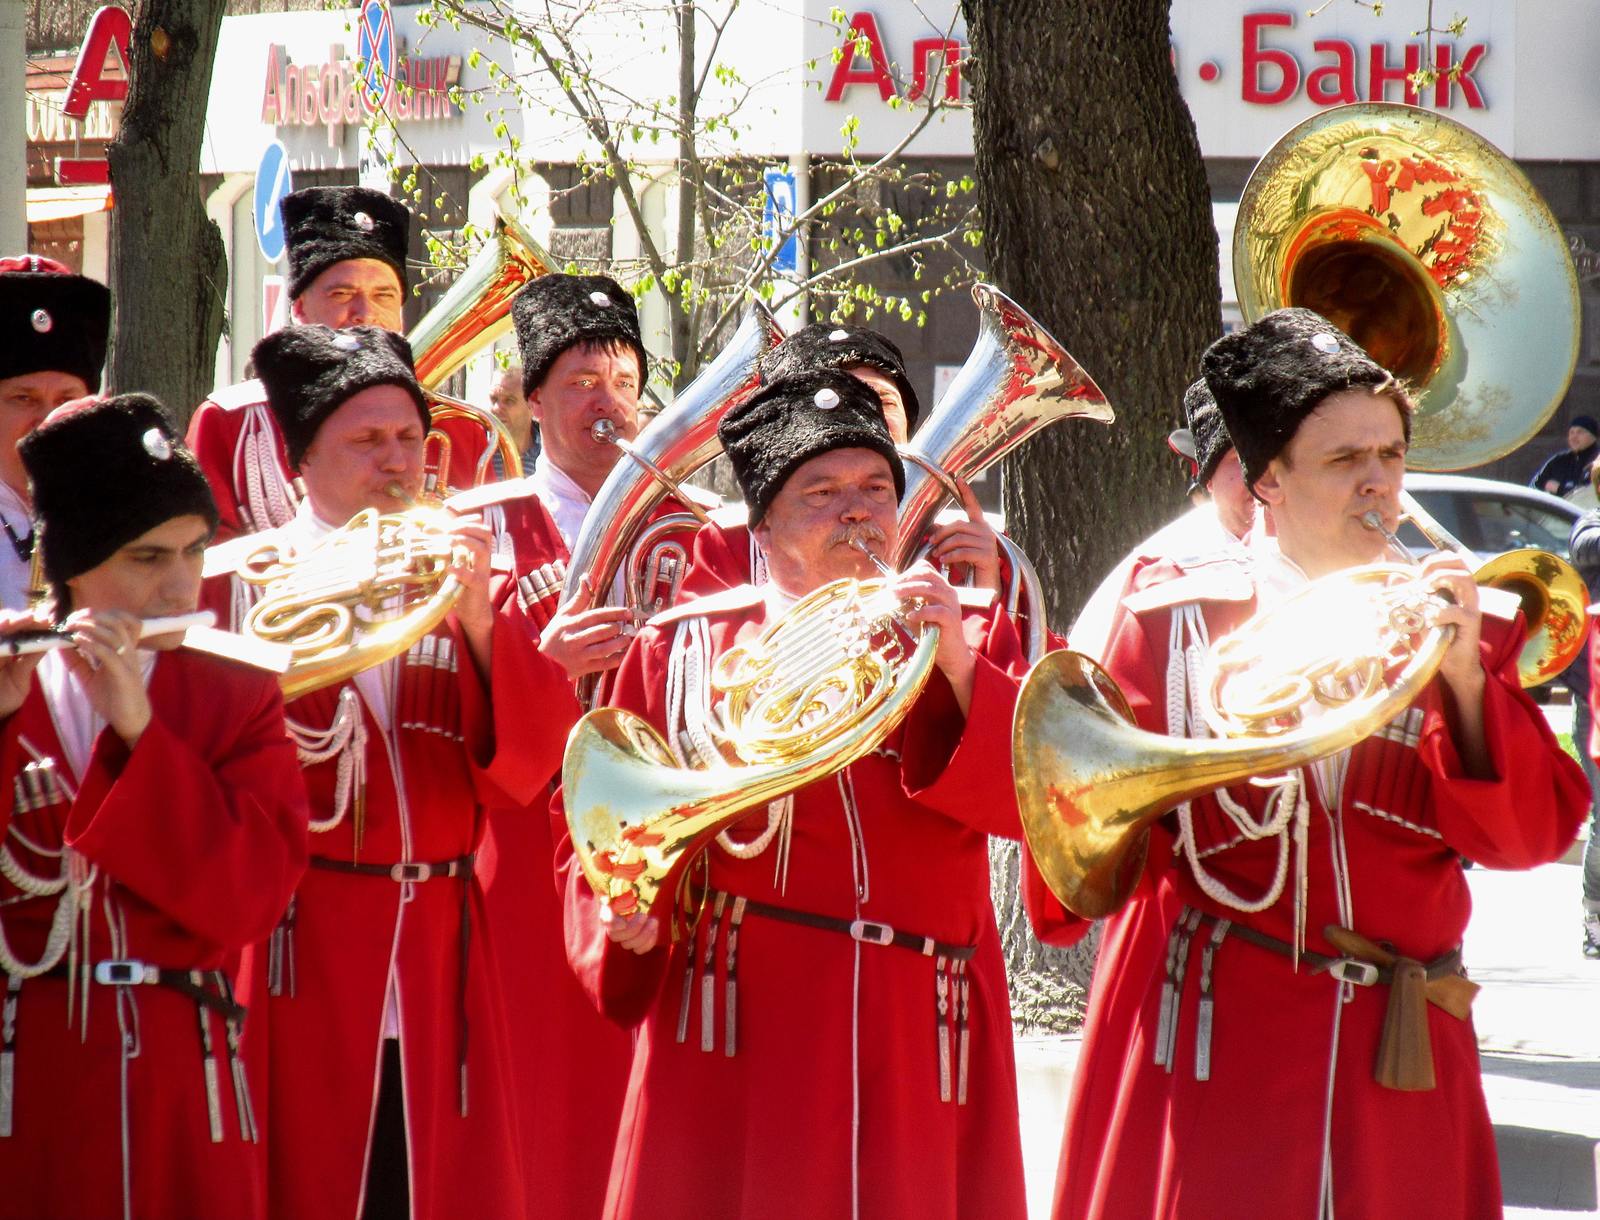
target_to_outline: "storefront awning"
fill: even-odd
[[[26,203],[27,221],[30,225],[59,221],[108,210],[112,207],[111,186],[102,184],[33,188],[28,189]]]

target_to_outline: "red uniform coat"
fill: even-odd
[[[393,967],[402,1057],[413,1217],[522,1216],[525,1204],[518,1129],[508,1094],[530,1083],[512,1076],[494,943],[477,878],[441,877],[415,882],[330,871],[313,863],[297,893],[293,910],[293,995],[286,984],[268,1003],[270,1097],[269,1196],[273,1215],[298,1219],[359,1216],[380,1070],[387,985]],[[536,632],[511,597],[511,583],[496,577],[497,616],[493,632],[492,673],[478,674],[463,637],[448,619],[403,656],[388,663],[394,729],[386,733],[353,681],[304,695],[287,706],[287,717],[302,739],[343,722],[364,732],[365,785],[362,836],[356,848],[354,796],[335,825],[313,834],[312,858],[382,864],[443,864],[480,847],[487,808],[527,805],[550,783],[578,708],[562,670],[538,652]],[[340,754],[312,763],[302,753],[315,830],[339,811]],[[461,1117],[461,1054],[466,1033],[468,1118]],[[469,941],[462,1025],[462,938],[464,914]],[[453,648],[454,658],[435,664],[443,645]]]
[[[632,1034],[597,1015],[568,966],[563,947],[560,904],[554,887],[548,790],[542,788],[530,806],[489,809],[487,830],[478,864],[510,1039],[512,1107],[520,1135],[520,1157],[532,1214],[578,1218],[599,1216],[604,1198],[614,1132],[620,1116],[632,1054]],[[554,523],[534,496],[504,505],[520,573],[567,558]],[[558,597],[523,602],[535,629],[550,621]]]
[[[0,770],[9,800],[0,819],[5,852],[29,874],[54,879],[61,872],[61,858],[36,854],[24,841],[53,852],[65,846],[97,871],[83,898],[91,939],[78,964],[128,958],[172,969],[220,970],[275,924],[307,863],[306,798],[275,679],[189,652],[159,654],[148,688],[154,716],[131,752],[114,732],[101,732],[77,791],[37,676],[24,704],[0,728]],[[221,1142],[211,1141],[197,1002],[163,986],[91,985],[86,1027],[81,1005],[69,1028],[65,977],[22,980],[4,1024],[14,1027],[14,1129],[0,1141],[0,1215],[11,1217],[261,1216],[265,1191],[255,1146],[243,1142],[225,1025],[219,1014],[206,1013],[218,1070]],[[0,917],[11,952],[26,965],[40,961],[59,896],[23,897],[9,880],[0,880]],[[25,768],[48,759],[61,783],[45,786],[45,801],[31,802]],[[267,1082],[255,1077],[244,1091],[260,1100]]]
[[[936,674],[899,731],[847,772],[796,792],[786,889],[775,879],[774,850],[744,861],[712,846],[706,884],[755,901],[844,920],[872,920],[949,944],[977,947],[969,966],[970,1056],[965,1104],[940,1099],[936,958],[899,947],[864,943],[844,934],[747,914],[737,941],[736,1054],[726,1054],[727,919],[704,910],[695,936],[640,957],[609,942],[599,928],[597,900],[578,868],[557,799],[559,885],[563,892],[569,957],[596,1005],[619,1023],[642,1023],[606,1204],[610,1216],[849,1216],[854,1196],[864,1217],[1022,1216],[1025,1211],[1007,986],[989,895],[987,836],[1020,833],[1007,759],[1015,685],[1003,668],[1014,663],[1018,645],[1004,616],[967,619],[982,646],[970,715],[964,722],[942,677]],[[646,628],[623,663],[615,702],[664,726],[668,659],[676,628],[667,623]],[[712,648],[719,654],[763,620],[761,597],[736,594],[707,609]],[[684,978],[690,951],[717,974],[710,1026],[704,1026],[698,986]],[[675,1036],[685,986],[691,999],[685,1042]],[[744,824],[761,826],[764,810]]]
[[[1407,1093],[1379,1087],[1372,1078],[1389,988],[1344,985],[1249,942],[1225,938],[1213,954],[1210,1080],[1196,1080],[1197,1023],[1208,926],[1188,946],[1172,1071],[1153,1062],[1170,935],[1184,905],[1290,941],[1293,934],[1293,847],[1284,895],[1258,914],[1244,914],[1205,895],[1184,856],[1175,856],[1172,815],[1154,828],[1146,872],[1132,901],[1106,926],[1058,1170],[1055,1215],[1063,1217],[1319,1216],[1326,1107],[1332,1213],[1343,1216],[1498,1216],[1500,1192],[1495,1147],[1484,1099],[1472,1024],[1427,1006],[1437,1088]],[[1450,699],[1441,680],[1379,733],[1323,768],[1305,768],[1309,801],[1307,949],[1337,957],[1322,928],[1340,923],[1422,962],[1438,958],[1460,944],[1471,904],[1458,853],[1490,867],[1525,868],[1553,859],[1571,842],[1587,799],[1582,773],[1563,752],[1516,677],[1521,627],[1485,617],[1482,650],[1488,680],[1483,709],[1495,781],[1466,777],[1452,736]],[[1121,614],[1107,659],[1142,728],[1165,733],[1171,604]],[[1195,843],[1207,871],[1245,899],[1266,893],[1278,860],[1276,839],[1243,840],[1211,796],[1193,803]],[[1236,579],[1188,578],[1184,592],[1155,600],[1199,605],[1212,640],[1238,626],[1256,607],[1247,579],[1241,601]],[[1065,913],[1030,866],[1024,894],[1041,936],[1061,944],[1076,939],[1087,926]],[[1138,573],[1133,590],[1148,590],[1177,575],[1169,562]],[[1265,806],[1261,788],[1230,789],[1259,819]]]
[[[284,443],[266,400],[265,388],[258,379],[219,389],[198,406],[189,423],[186,441],[198,460],[212,490],[220,516],[215,542],[285,524],[292,518],[300,497],[294,488]],[[436,425],[451,440],[450,482],[453,487],[473,486],[477,463],[490,445],[486,431],[466,420],[452,419]]]

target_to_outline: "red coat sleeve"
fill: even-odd
[[[238,950],[270,934],[308,864],[308,803],[296,753],[284,726],[282,700],[274,680],[226,682],[240,688],[240,697],[213,700],[218,716],[239,718],[230,735],[224,720],[220,747],[208,758],[156,714],[131,751],[113,733],[103,733],[65,828],[64,841],[197,936],[227,950]]]
[[[679,594],[685,600],[703,596],[748,583],[752,577],[750,561],[750,537],[748,527],[740,525],[725,526],[714,520],[696,531],[690,563]]]
[[[539,651],[537,630],[516,599],[503,588],[495,594],[498,603],[492,635],[490,674],[481,674],[470,661],[459,666],[463,741],[473,770],[478,799],[482,804],[526,806],[536,801],[559,769],[567,736],[580,711],[576,696],[564,669]],[[468,659],[472,655],[459,628],[453,628],[459,655]]]
[[[562,908],[565,949],[570,966],[597,1012],[626,1027],[640,1023],[654,1002],[664,976],[669,947],[663,943],[647,954],[636,954],[615,944],[606,936],[599,923],[600,901],[583,873],[573,849],[562,790],[558,789],[551,802],[555,881]],[[660,630],[647,628],[633,643],[619,670],[611,704],[644,716],[660,731],[666,717],[649,695],[664,691],[665,660],[671,637]],[[662,939],[667,938],[667,919],[662,922]]]
[[[1481,648],[1487,679],[1484,695],[1485,734],[1496,779],[1479,780],[1466,777],[1454,740],[1442,682],[1436,680],[1425,713],[1419,751],[1432,776],[1436,823],[1445,842],[1473,861],[1495,868],[1528,868],[1557,859],[1572,843],[1592,800],[1582,769],[1560,746],[1538,706],[1521,687],[1516,666],[1524,638],[1520,617],[1513,628],[1485,619]]]
[[[984,833],[1016,839],[1022,835],[1011,768],[1011,729],[1019,683],[1021,648],[1010,618],[998,604],[986,616],[964,615],[963,627],[980,638],[969,714],[963,717],[948,682],[936,671],[904,722],[901,750],[902,785],[908,797]]]

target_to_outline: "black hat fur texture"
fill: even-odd
[[[1252,487],[1289,443],[1305,418],[1327,397],[1345,390],[1364,388],[1377,392],[1399,387],[1397,381],[1348,336],[1316,312],[1301,308],[1285,308],[1269,313],[1250,326],[1215,341],[1202,357],[1204,380],[1221,413],[1229,436],[1238,451],[1247,484]],[[1408,441],[1410,434],[1409,401],[1401,389],[1396,399]]]
[[[63,408],[21,441],[18,449],[31,481],[35,517],[45,576],[59,591],[65,582],[99,566],[127,544],[173,518],[191,514],[204,518],[214,530],[219,518],[211,490],[197,462],[170,423],[161,403],[151,395],[135,393]]]
[[[788,336],[762,356],[758,372],[764,384],[813,369],[846,370],[853,365],[866,365],[888,376],[899,389],[906,413],[908,434],[914,431],[920,415],[920,402],[911,384],[900,348],[884,335],[868,328],[830,323],[813,323]]]
[[[8,272],[0,275],[0,380],[48,370],[79,376],[91,394],[99,390],[108,341],[111,301],[108,287],[84,276],[43,272]]]
[[[531,395],[563,352],[578,344],[625,345],[634,349],[639,361],[641,384],[648,378],[648,356],[644,348],[637,309],[632,296],[610,277],[560,274],[549,274],[529,282],[512,301],[512,313],[523,371],[524,395]]]
[[[355,259],[374,259],[388,264],[396,273],[403,291],[408,283],[406,263],[411,215],[406,207],[383,192],[360,186],[310,187],[285,196],[280,205],[290,272],[288,286],[291,299],[300,296],[321,273],[338,262]]]
[[[861,448],[877,451],[887,460],[895,481],[897,499],[905,493],[905,471],[886,423],[878,396],[856,377],[830,370],[813,370],[769,383],[724,417],[717,430],[745,497],[751,527],[758,525],[785,482],[806,461],[836,449]]]
[[[1193,438],[1197,471],[1189,490],[1191,494],[1205,489],[1221,462],[1233,445],[1221,413],[1203,378],[1195,381],[1186,390],[1183,402],[1187,427]]]
[[[252,351],[252,361],[266,390],[269,406],[283,434],[290,463],[296,469],[323,423],[352,396],[376,385],[394,385],[407,392],[415,404],[425,432],[432,420],[425,396],[415,376],[412,353],[406,338],[378,327],[358,327],[336,330],[321,325],[289,326],[263,338]]]

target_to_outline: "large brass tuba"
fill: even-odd
[[[905,650],[895,623],[900,605],[881,580],[830,582],[801,600],[755,642],[719,657],[712,678],[720,717],[712,732],[723,755],[698,768],[678,766],[668,745],[647,721],[622,709],[602,708],[585,715],[571,732],[562,768],[563,797],[574,851],[591,886],[619,915],[651,911],[664,893],[670,902],[676,878],[695,851],[750,809],[843,769],[875,748],[910,710],[933,668],[939,629],[922,628],[913,650]]]
[[[977,284],[971,292],[979,310],[979,333],[971,353],[930,415],[900,452],[908,464],[906,490],[899,511],[899,540],[894,566],[907,564],[944,502],[958,495],[952,479],[971,480],[1039,430],[1058,421],[1078,418],[1111,424],[1115,415],[1103,392],[1070,354],[1021,307],[993,285]],[[1046,624],[1039,583],[1028,560],[1007,538],[1002,541],[1014,577],[1007,601],[1013,611],[1026,607],[1029,659],[1035,661],[1043,654]]]
[[[753,393],[758,384],[757,361],[783,335],[769,309],[754,301],[734,334],[712,362],[633,441],[620,446],[626,456],[617,462],[597,493],[574,543],[564,586],[564,601],[570,601],[585,574],[603,599],[626,562],[632,578],[647,559],[636,544],[653,510],[681,483],[722,451],[716,428],[727,411]],[[685,519],[672,524],[691,529],[699,522],[685,514]],[[651,606],[634,606],[641,615],[651,612]]]
[[[462,486],[474,486],[485,480],[493,453],[500,452],[507,479],[521,476],[521,456],[511,436],[494,414],[486,409],[439,392],[436,388],[481,350],[509,331],[511,299],[529,281],[549,273],[554,265],[550,257],[512,218],[497,216],[492,233],[441,300],[423,316],[409,334],[418,381],[428,393],[433,421],[465,420],[484,430],[489,442],[476,469]],[[442,496],[450,485],[447,449],[443,449],[433,475]]]
[[[1386,102],[1333,108],[1293,128],[1259,161],[1241,197],[1234,238],[1234,273],[1241,309],[1249,322],[1282,305],[1304,306],[1321,313],[1363,345],[1378,363],[1409,382],[1418,401],[1407,465],[1424,470],[1455,470],[1494,461],[1532,438],[1558,405],[1571,379],[1579,344],[1578,286],[1570,252],[1549,209],[1513,161],[1463,125],[1430,111]],[[1582,580],[1568,562],[1550,553],[1529,549],[1493,560],[1479,581],[1513,589],[1521,595],[1530,638],[1520,667],[1524,686],[1548,681],[1567,667],[1583,647]],[[1435,545],[1472,556],[1408,497],[1406,513]]]
[[[1185,738],[1150,732],[1134,726],[1126,700],[1112,679],[1081,653],[1052,652],[1028,674],[1018,698],[1013,725],[1013,768],[1022,823],[1030,852],[1049,887],[1068,909],[1087,919],[1109,915],[1126,901],[1141,875],[1151,823],[1181,802],[1253,777],[1276,775],[1335,754],[1374,733],[1413,701],[1434,676],[1452,632],[1432,623],[1441,600],[1422,589],[1415,568],[1378,563],[1311,583],[1222,642],[1211,653],[1198,686],[1203,712],[1217,738]]]
[[[1533,438],[1558,404],[1571,380],[1579,345],[1578,287],[1570,252],[1550,210],[1512,160],[1468,128],[1438,113],[1390,103],[1365,103],[1326,110],[1287,132],[1257,164],[1240,199],[1232,257],[1239,304],[1248,322],[1286,304],[1313,308],[1349,334],[1382,366],[1408,381],[1418,394],[1409,463],[1421,470],[1458,470],[1492,461]]]

